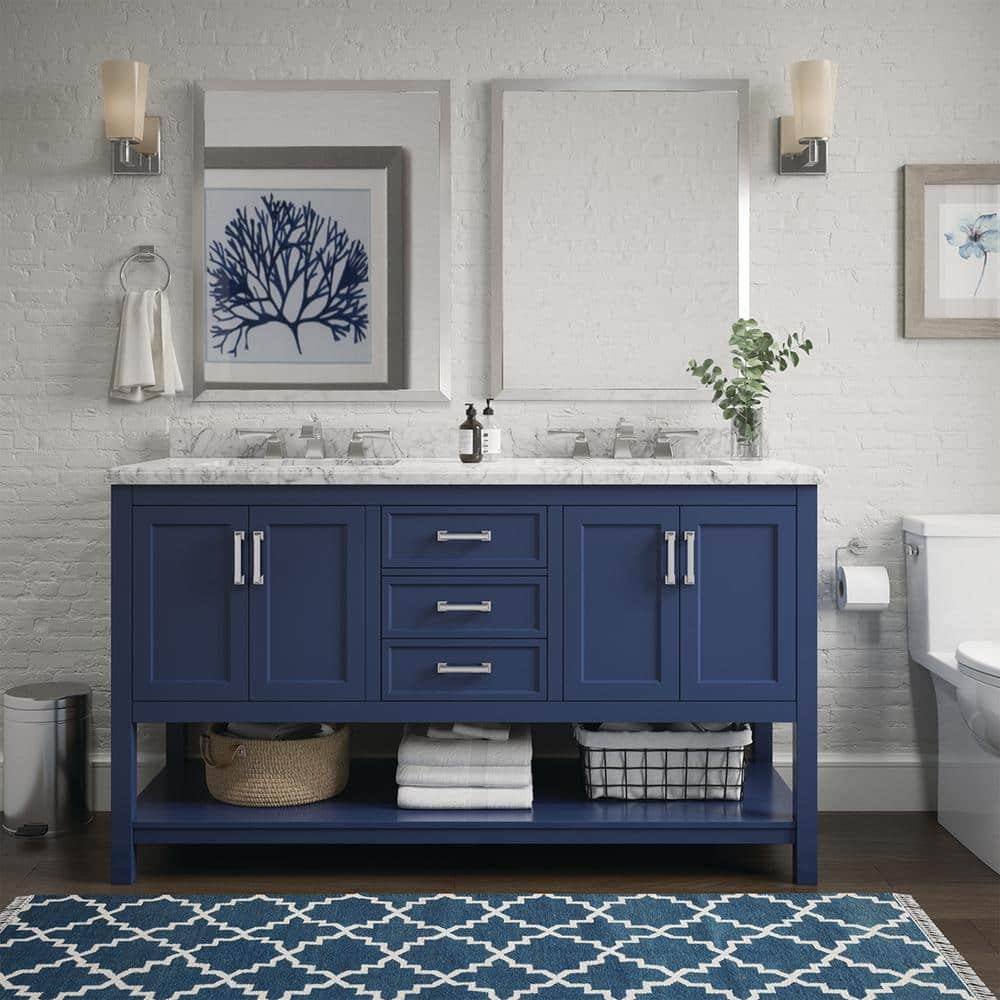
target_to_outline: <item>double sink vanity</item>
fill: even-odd
[[[791,463],[683,460],[513,459],[468,466],[455,460],[222,459],[170,458],[112,469],[112,806],[114,882],[132,882],[139,843],[785,843],[793,846],[796,882],[816,881],[816,470]],[[207,795],[200,763],[186,758],[182,726],[168,726],[167,766],[139,795],[136,780],[136,724],[235,721],[427,722],[460,720],[540,723],[639,721],[752,722],[755,740],[742,801],[590,801],[584,796],[578,760],[536,760],[534,809],[498,812],[397,810],[393,760],[355,760],[345,795],[309,806],[258,810],[221,804]],[[778,722],[794,723],[794,779],[789,787],[772,764],[771,729]]]

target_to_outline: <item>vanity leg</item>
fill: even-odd
[[[794,782],[793,789],[795,836],[793,853],[795,882],[801,885],[814,885],[818,882],[817,834],[818,786],[817,598],[816,560],[817,542],[816,488],[799,486],[797,490],[797,646],[796,651],[797,673],[796,704],[794,732]]]
[[[111,501],[111,849],[110,875],[113,884],[132,884],[136,876],[136,857],[134,835],[137,789],[137,767],[136,726],[132,712],[132,528],[131,487],[113,486]]]
[[[136,797],[136,724],[129,718],[118,718],[113,709],[112,718],[111,780],[111,880],[113,884],[132,884],[136,877],[136,853],[133,831]],[[118,711],[128,711],[129,705]]]
[[[753,749],[753,758],[756,762],[769,764],[773,763],[773,723],[752,723],[754,744]]]
[[[796,885],[816,885],[819,875],[816,818],[817,799],[816,792],[816,726],[795,724],[795,845],[792,852]]]
[[[183,788],[186,757],[186,723],[166,723],[165,728],[165,765],[168,783],[172,792],[178,792]]]

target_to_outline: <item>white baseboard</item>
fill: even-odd
[[[819,780],[819,806],[821,811],[925,812],[936,810],[937,765],[935,759],[910,753],[864,754],[832,753],[821,755],[818,766]],[[786,782],[791,783],[792,765],[790,756],[778,753],[775,757],[776,766]]]
[[[822,811],[933,811],[936,806],[936,765],[934,760],[914,754],[841,754],[821,755],[819,762],[819,804]],[[110,753],[100,752],[92,756],[91,788],[92,810],[108,811],[110,807]],[[162,754],[139,754],[138,763],[138,781],[141,789],[152,779],[163,764]],[[791,758],[778,753],[776,763],[785,780],[791,782]],[[0,760],[0,794],[2,794],[2,760]]]

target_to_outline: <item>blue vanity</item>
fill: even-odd
[[[269,461],[169,459],[112,469],[112,880],[134,881],[137,843],[785,843],[793,846],[796,883],[817,881],[816,470],[779,462],[708,463],[523,459],[467,468],[456,461],[408,460],[386,466],[303,460]],[[221,804],[207,795],[200,763],[187,758],[172,726],[164,771],[137,795],[136,725],[145,722],[239,721],[383,722],[468,720],[549,723],[604,721],[744,721],[754,723],[755,739],[742,802],[587,801],[576,759],[535,761],[535,805],[531,811],[410,811],[395,807],[394,760],[355,760],[345,795],[307,807],[254,809]],[[771,730],[775,722],[794,722],[794,779],[790,788],[773,766]]]

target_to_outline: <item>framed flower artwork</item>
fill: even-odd
[[[909,338],[945,338],[1000,337],[1000,165],[923,165],[904,167],[905,225],[905,336]]]

